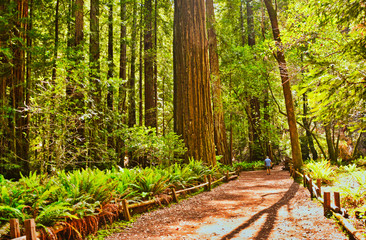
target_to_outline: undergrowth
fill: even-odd
[[[76,238],[80,239],[86,236],[87,229],[95,233],[99,222],[112,222],[112,219],[119,218],[118,211],[113,204],[127,198],[130,203],[151,199],[155,196],[164,193],[172,187],[182,189],[196,185],[204,181],[204,175],[211,174],[215,180],[225,172],[217,167],[211,168],[202,162],[191,159],[187,164],[174,164],[165,168],[160,166],[142,169],[138,168],[126,169],[117,167],[110,170],[88,169],[81,169],[70,172],[60,171],[53,176],[31,173],[27,176],[22,176],[18,182],[7,180],[0,174],[1,187],[0,192],[0,227],[12,218],[18,218],[22,225],[25,219],[35,218],[38,229],[44,229],[44,233],[56,223],[68,226],[69,230],[66,234],[76,234]]]

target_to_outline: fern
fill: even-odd
[[[48,205],[40,208],[40,211],[41,210],[39,214],[36,218],[37,225],[51,226],[55,224],[56,222],[60,221],[64,221],[67,219],[78,219],[78,217],[72,213],[73,210],[68,203],[59,202],[55,202]]]
[[[164,176],[162,176],[151,171],[146,169],[145,172],[140,173],[138,177],[136,178],[135,182],[130,184],[130,186],[141,194],[143,198],[149,198],[162,192],[168,187],[167,183],[169,179],[168,179]]]
[[[21,210],[20,209],[5,205],[0,205],[0,220],[3,221],[8,221],[13,218],[22,219],[20,220],[24,221],[25,217]]]
[[[307,171],[313,179],[320,179],[324,182],[329,182],[333,181],[333,178],[332,178],[335,173],[334,169],[327,160],[322,160],[315,162],[316,161],[311,161],[305,165],[305,167]]]

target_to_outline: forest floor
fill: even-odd
[[[204,192],[188,199],[183,200],[176,204],[141,215],[135,222],[121,232],[107,238],[108,240],[117,239],[130,239],[134,240],[151,239],[161,240],[166,239],[195,239],[200,240],[207,239],[211,240],[242,239],[287,239],[309,239],[324,240],[329,239],[333,240],[348,239],[334,220],[325,218],[323,214],[323,209],[319,202],[310,200],[309,192],[291,179],[287,171],[282,171],[280,166],[276,166],[268,176],[265,171],[258,171],[242,172],[239,179],[221,185],[208,192]]]

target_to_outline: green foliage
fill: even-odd
[[[316,161],[312,160],[309,162],[305,164],[305,171],[309,174],[312,179],[321,179],[322,181],[323,182],[328,183],[334,181],[333,177],[335,173],[335,168],[331,166],[330,162],[326,160],[322,159],[324,160],[320,160]]]
[[[62,202],[54,202],[50,204],[40,208],[40,212],[37,216],[35,220],[37,224],[37,226],[52,226],[56,223],[61,221],[65,221],[67,219],[78,219],[77,215],[72,214],[73,210],[68,203]]]
[[[180,162],[182,157],[187,150],[183,141],[179,136],[172,132],[171,132],[164,136],[157,136],[155,129],[143,126],[141,127],[126,128],[119,131],[125,143],[125,151],[133,153],[134,158],[145,157],[150,164],[161,164],[166,166],[175,162]]]
[[[87,196],[88,197],[83,199],[90,203],[98,202],[102,204],[108,203],[112,198],[114,194],[117,183],[111,180],[109,176],[105,174],[105,172],[98,169],[93,170],[91,169],[85,169],[81,170],[77,170],[71,173],[67,173],[64,171],[58,173],[58,178],[62,189],[58,196],[62,196],[64,198],[69,198],[71,199],[70,203],[73,204],[77,203],[77,199],[83,196]]]
[[[258,161],[254,162],[236,162],[233,164],[235,168],[238,168],[244,171],[249,171],[253,170],[264,169],[264,161]]]
[[[355,164],[357,164],[357,166],[362,167],[366,167],[366,157],[362,157],[358,158],[356,161],[355,159]]]
[[[339,182],[340,186],[335,189],[339,190],[342,195],[343,196],[342,201],[345,205],[347,207],[354,209],[358,207],[360,207],[366,204],[366,172],[364,171],[360,171],[356,172],[352,172],[351,175],[352,179],[347,180],[349,181],[345,181]]]
[[[355,172],[359,170],[356,164],[348,164],[350,165],[342,166],[341,166],[340,170],[345,171],[343,172],[351,173]]]
[[[140,172],[132,184],[131,182],[130,186],[135,190],[140,193],[141,197],[144,199],[151,199],[152,197],[161,193],[168,187],[168,183],[169,179],[165,176],[164,176],[150,168],[146,168]]]

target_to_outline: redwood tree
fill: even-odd
[[[215,24],[214,4],[213,0],[206,0],[206,5],[208,28],[208,36],[209,54],[210,68],[212,87],[213,109],[214,131],[214,137],[218,155],[223,156],[223,164],[231,164],[232,162],[228,149],[227,139],[224,118],[224,112],[221,94],[221,83],[219,67],[219,60],[217,52],[217,40],[215,28],[214,24]]]
[[[137,22],[136,18],[137,10],[137,5],[136,0],[134,0],[133,3],[133,23],[132,36],[131,57],[131,70],[129,79],[128,83],[129,91],[129,98],[128,119],[128,125],[129,127],[133,127],[136,123],[136,109],[135,94],[136,96],[135,86],[136,76],[135,78],[136,64],[136,54]]]
[[[157,128],[157,109],[155,97],[156,96],[155,91],[156,91],[155,87],[156,85],[154,81],[157,79],[154,76],[154,65],[155,61],[154,59],[155,55],[153,32],[153,12],[152,0],[145,0],[145,4],[144,11],[145,16],[144,43],[144,68],[145,90],[145,125]]]
[[[280,36],[280,32],[278,23],[277,14],[272,4],[271,0],[264,0],[269,16],[271,23],[273,35],[274,39],[276,43],[276,49],[275,56],[278,63],[283,89],[287,114],[287,118],[289,127],[291,143],[292,153],[292,159],[295,169],[300,170],[303,164],[300,146],[298,133],[297,129],[295,112],[292,95],[290,83],[289,75],[285,58],[283,47]]]
[[[193,157],[197,160],[202,160],[207,163],[212,165],[216,165],[214,138],[214,132],[210,93],[210,82],[206,29],[205,4],[205,0],[175,0],[174,27],[174,92],[174,128],[177,134],[181,135],[188,149],[186,157]]]

